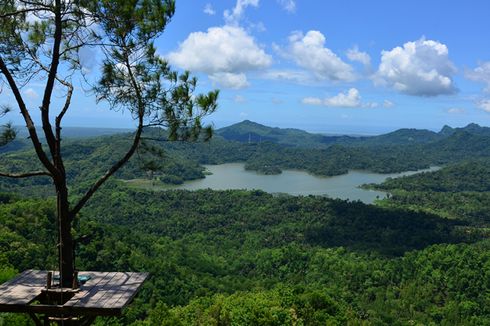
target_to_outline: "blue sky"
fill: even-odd
[[[273,126],[294,127],[316,132],[337,133],[380,133],[403,127],[438,130],[445,124],[457,127],[473,122],[488,126],[490,122],[490,45],[488,41],[490,1],[445,1],[439,0],[383,1],[339,0],[323,1],[301,0],[203,0],[188,1],[178,0],[176,13],[165,32],[156,42],[158,52],[167,58],[175,68],[190,70],[199,77],[201,91],[220,88],[219,110],[210,118],[217,128],[246,119]],[[72,112],[66,118],[66,125],[124,127],[132,126],[130,117],[119,112],[108,112],[104,106],[96,107],[93,98],[80,93],[74,99]],[[35,103],[38,91],[35,85],[23,91]]]

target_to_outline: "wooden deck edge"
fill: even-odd
[[[75,316],[79,315],[98,316],[121,316],[123,308],[99,308],[95,307],[91,308],[83,307],[85,308],[67,306],[51,305],[0,305],[0,312],[11,313],[35,313],[53,315],[71,315]]]

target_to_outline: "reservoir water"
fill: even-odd
[[[240,189],[259,189],[271,193],[285,193],[293,195],[325,195],[332,198],[359,200],[366,203],[371,203],[376,199],[385,197],[386,193],[378,191],[362,189],[358,187],[363,184],[372,183],[382,183],[385,179],[389,177],[393,178],[425,171],[432,171],[438,169],[438,166],[423,170],[389,174],[381,174],[364,171],[351,171],[347,174],[330,177],[315,176],[303,171],[291,170],[283,170],[283,173],[276,175],[265,175],[250,171],[244,170],[244,163],[229,163],[217,165],[205,165],[207,171],[212,173],[203,179],[188,181],[181,185],[175,186],[156,186],[151,188],[155,190],[160,189],[183,189],[192,190],[205,189],[209,188],[215,190]]]

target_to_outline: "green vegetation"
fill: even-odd
[[[447,220],[432,215],[316,197],[275,197],[260,191],[188,191],[150,192],[131,190],[111,182],[94,199],[80,217],[83,222],[75,228],[78,254],[77,267],[84,270],[147,270],[153,275],[122,319],[113,320],[113,324],[153,325],[235,324],[254,324],[283,325],[293,320],[305,324],[344,323],[348,320],[389,325],[413,321],[422,323],[481,324],[490,317],[487,294],[490,287],[490,242],[463,232],[466,223]],[[13,274],[12,269],[36,268],[51,268],[56,261],[55,242],[49,232],[49,219],[54,217],[54,202],[50,200],[28,200],[3,196],[0,239],[10,239],[1,243],[3,256],[2,272]],[[45,235],[33,230],[45,230]]]
[[[350,169],[365,170],[381,173],[392,173],[427,168],[431,166],[463,162],[469,157],[486,160],[490,158],[490,133],[487,128],[470,125],[465,128],[437,133],[426,131],[401,130],[385,135],[357,139],[357,143],[330,145],[326,147],[301,147],[267,141],[256,143],[252,143],[227,140],[219,135],[223,133],[223,129],[217,130],[217,136],[208,143],[194,143],[158,141],[167,139],[167,134],[159,129],[148,129],[143,133],[144,143],[134,158],[115,175],[119,178],[125,179],[144,178],[171,184],[179,184],[186,181],[205,177],[202,164],[215,164],[237,162],[244,162],[246,169],[266,174],[278,174],[284,169],[300,169],[316,175],[329,176],[344,174]],[[75,187],[81,189],[110,167],[124,153],[122,149],[130,145],[132,135],[127,133],[116,135],[77,140],[66,140],[63,155],[70,173],[67,177]],[[20,171],[32,166],[34,154],[32,150],[11,150],[0,156],[0,168],[13,171],[11,162],[15,162],[16,169]],[[11,181],[0,180],[5,189],[14,189],[16,185],[49,185],[49,179],[38,178],[35,180]],[[424,143],[420,137],[415,143],[403,144],[402,138],[431,134]],[[281,130],[278,134],[287,133],[289,129]],[[226,131],[234,130],[232,126]]]
[[[375,187],[391,192],[391,197],[373,205],[316,197],[273,196],[261,191],[175,191],[155,192],[133,189],[120,181],[107,182],[81,212],[73,227],[77,255],[76,267],[81,270],[106,270],[149,271],[151,276],[136,299],[121,318],[99,319],[96,325],[340,325],[349,324],[382,325],[487,325],[490,318],[490,199],[488,186],[490,182],[489,160],[484,157],[485,141],[479,147],[456,142],[486,135],[447,130],[449,134],[445,139],[410,145],[354,146],[335,145],[322,149],[292,147],[267,142],[252,144],[228,141],[220,137],[206,144],[165,143],[161,148],[150,142],[144,147],[137,162],[132,160],[119,174],[120,179],[146,178],[147,182],[161,182],[166,175],[187,178],[204,163],[273,161],[286,166],[292,162],[313,168],[307,160],[328,153],[330,162],[344,162],[348,166],[359,164],[389,170],[395,160],[406,165],[411,151],[444,143],[449,148],[481,154],[479,160],[465,161],[454,152],[455,162],[437,171],[389,180]],[[56,268],[55,200],[48,193],[42,198],[33,192],[46,186],[41,179],[22,184],[2,182],[0,200],[0,281],[5,281],[26,268]],[[80,171],[102,172],[128,140],[123,134],[76,141],[67,141],[65,148],[66,163],[72,167],[71,183],[82,187],[94,177]],[[0,162],[3,166],[22,168],[32,153],[27,151],[11,151],[2,155]],[[0,325],[31,325],[26,315],[0,314]],[[447,159],[450,152],[420,152],[416,162],[433,162],[434,158]],[[148,138],[153,138],[155,131],[147,131]],[[78,189],[73,186],[72,195],[78,196]],[[393,148],[387,153],[383,153],[383,148]]]
[[[450,165],[435,172],[425,173],[388,180],[380,185],[371,185],[371,187],[388,191],[393,194],[389,198],[378,203],[385,207],[401,207],[409,209],[434,213],[447,218],[464,220],[481,227],[488,227],[490,223],[490,160],[471,160],[458,164]]]

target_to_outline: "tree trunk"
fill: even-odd
[[[58,214],[59,242],[58,246],[59,254],[60,283],[63,288],[70,288],[73,286],[74,268],[74,245],[71,230],[71,226],[72,220],[69,208],[68,193],[66,184],[59,186],[57,192]]]

